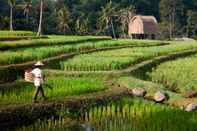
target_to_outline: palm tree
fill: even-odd
[[[24,0],[25,3],[23,7],[24,11],[25,16],[26,14],[26,20],[28,24],[29,18],[29,14],[32,7],[32,0]]]
[[[88,34],[90,22],[89,24],[89,18],[84,14],[86,13],[82,13],[77,19],[75,23],[75,28],[80,35]]]
[[[121,23],[121,28],[124,35],[125,38],[128,30],[128,26],[130,22],[130,21],[135,14],[136,11],[134,7],[133,6],[129,6],[129,7],[122,9],[119,11],[119,19]]]
[[[10,29],[12,32],[13,28],[13,9],[16,4],[16,0],[8,0],[8,3],[10,7]]]
[[[38,29],[37,36],[41,36],[42,30],[42,24],[43,10],[43,4],[44,0],[40,0],[40,12],[39,25]]]
[[[111,0],[106,6],[102,8],[101,15],[99,19],[99,23],[101,23],[101,28],[105,27],[103,28],[108,29],[109,27],[110,25],[112,30],[112,31],[114,39],[115,37],[116,39],[116,35],[115,33],[113,20],[116,15],[117,17],[116,9],[117,8],[113,7]]]
[[[22,9],[24,14],[26,17],[27,24],[29,20],[29,15],[30,11],[32,8],[32,0],[23,0],[23,3],[22,4],[18,4],[17,7],[18,9]]]
[[[59,23],[58,26],[59,30],[64,32],[65,34],[68,29],[69,31],[69,23],[68,25],[69,21],[70,12],[66,9],[68,8],[64,7],[59,10],[57,15],[58,15],[57,19]]]

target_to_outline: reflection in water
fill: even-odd
[[[19,131],[27,131],[25,130],[32,131],[197,131],[197,113],[189,113],[182,111],[178,109],[174,109],[169,107],[158,105],[140,100],[133,100],[125,98],[117,102],[113,102],[103,106],[96,106],[82,113],[76,120],[72,120],[67,118],[60,117],[58,120],[53,118],[49,120],[43,121],[40,120],[34,124],[27,127],[23,127],[16,130]]]

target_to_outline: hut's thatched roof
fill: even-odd
[[[129,34],[156,34],[157,30],[157,21],[155,17],[153,16],[146,16],[136,15],[138,16],[134,16],[131,20],[129,24]]]

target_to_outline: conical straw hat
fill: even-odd
[[[37,66],[43,66],[44,64],[40,61],[39,61],[34,65]]]

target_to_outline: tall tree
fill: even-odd
[[[26,16],[26,20],[28,23],[29,19],[29,14],[32,7],[32,0],[24,0],[25,3],[23,9],[24,7],[24,13]]]
[[[13,30],[13,9],[16,4],[16,0],[8,0],[8,3],[10,7],[10,30]]]
[[[119,18],[121,25],[121,27],[124,37],[126,37],[128,30],[128,26],[130,21],[135,14],[136,12],[135,7],[131,6],[129,6],[129,7],[121,9],[119,12]]]
[[[197,11],[188,11],[188,16],[187,23],[188,21],[187,29],[187,33],[188,37],[190,37],[197,38]]]
[[[42,32],[42,26],[43,12],[43,6],[44,0],[40,0],[40,12],[39,25],[38,29],[37,36],[41,36]]]
[[[68,32],[69,28],[69,23],[70,19],[69,21],[70,14],[67,8],[65,7],[61,8],[58,12],[58,15],[57,19],[58,23],[58,28],[59,30],[64,32],[65,34],[67,30]]]
[[[86,19],[83,15],[82,17],[78,17],[75,24],[75,29],[76,27],[77,33],[79,33],[81,35],[88,34],[89,33],[89,29],[90,27],[88,16]]]
[[[114,26],[114,20],[113,22],[114,18],[119,14],[116,12],[116,7],[114,6],[113,5],[111,0],[106,6],[102,8],[101,15],[99,19],[99,23],[101,24],[100,26],[101,28],[99,29],[103,30],[103,28],[105,29],[109,29],[109,27],[111,27],[113,36],[115,39],[116,37]]]
[[[175,36],[175,32],[178,30],[178,26],[182,24],[180,23],[183,13],[183,9],[184,9],[183,5],[182,0],[161,0],[160,3],[160,13],[162,22],[166,23],[170,23],[168,24],[169,26],[169,34],[170,38],[173,38]]]

